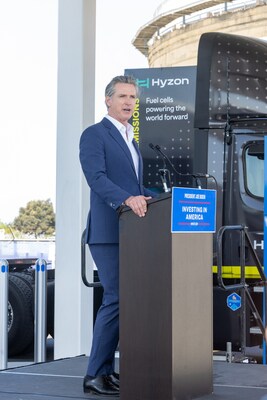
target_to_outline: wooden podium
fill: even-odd
[[[150,200],[146,217],[142,218],[138,217],[129,209],[124,209],[120,216],[120,400],[186,400],[212,392],[212,348],[212,233],[171,233],[171,195],[163,195],[162,198]]]

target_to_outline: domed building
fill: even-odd
[[[224,2],[217,0],[196,1],[176,0],[165,0],[155,11],[153,19],[140,28],[132,42],[137,49],[148,58],[149,67],[191,66],[197,64],[197,52],[199,39],[202,34],[208,32],[221,32],[253,37],[263,38],[267,38],[267,26],[266,22],[267,14],[267,0],[235,0]]]

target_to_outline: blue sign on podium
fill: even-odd
[[[215,232],[216,228],[216,190],[175,187],[172,190],[172,214],[171,231],[172,233],[181,232]]]

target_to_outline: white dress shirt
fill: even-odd
[[[132,125],[128,123],[126,128],[122,123],[121,123],[117,120],[107,114],[105,117],[114,125],[118,129],[127,145],[130,151],[133,161],[137,177],[138,179],[139,162],[139,158],[135,148],[133,144],[134,133]]]

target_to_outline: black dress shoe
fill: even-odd
[[[119,394],[119,388],[114,385],[110,380],[108,376],[102,376],[92,377],[86,376],[84,377],[83,388],[85,393],[89,393],[103,395],[118,396]]]
[[[120,387],[119,374],[118,374],[114,372],[113,373],[107,376],[108,380],[116,387],[118,388]]]

